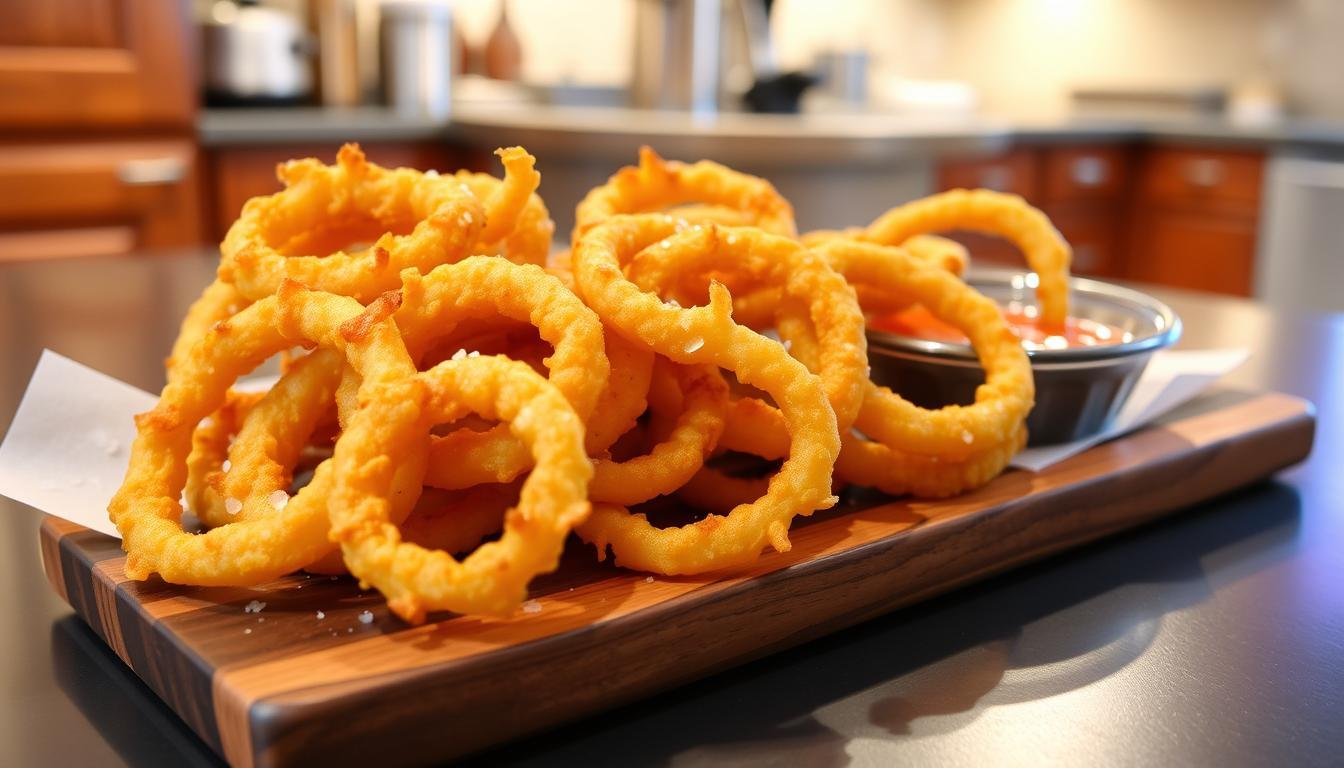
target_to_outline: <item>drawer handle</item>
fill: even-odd
[[[117,168],[118,179],[124,184],[132,186],[153,186],[179,183],[185,178],[187,169],[185,160],[175,157],[128,160]]]
[[[1011,188],[1011,173],[1007,168],[1000,166],[992,166],[981,169],[979,186],[991,190],[999,192],[1006,192]]]
[[[1205,158],[1191,161],[1186,165],[1185,176],[1188,183],[1193,186],[1204,188],[1213,188],[1224,180],[1224,167],[1222,162],[1218,160]]]
[[[1079,187],[1088,188],[1098,187],[1105,182],[1107,175],[1107,165],[1101,158],[1088,156],[1075,159],[1071,165],[1071,178]]]

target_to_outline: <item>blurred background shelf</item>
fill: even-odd
[[[755,5],[747,0],[723,0],[722,40],[748,29],[753,77],[800,70],[821,81],[803,94],[798,114],[751,114],[737,101],[746,81],[725,52],[710,109],[637,109],[626,106],[633,47],[655,34],[635,25],[642,0],[578,0],[567,14],[520,0],[461,0],[437,31],[451,53],[451,107],[446,113],[379,101],[379,85],[397,65],[404,80],[424,61],[392,63],[379,56],[378,0],[196,0],[15,0],[0,12],[0,259],[55,258],[217,242],[247,198],[276,191],[275,163],[310,155],[330,161],[341,142],[360,141],[375,162],[424,168],[494,170],[493,148],[521,143],[539,157],[545,195],[563,238],[579,197],[647,145],[679,160],[708,157],[770,178],[802,213],[803,229],[860,224],[894,204],[941,189],[975,186],[1014,192],[1045,210],[1074,246],[1076,272],[1287,302],[1311,294],[1308,274],[1330,259],[1287,251],[1296,243],[1344,243],[1344,203],[1332,189],[1275,169],[1344,162],[1344,94],[1321,86],[1321,65],[1344,64],[1344,53],[1322,43],[1331,26],[1344,33],[1344,14],[1298,3],[1247,0],[1184,50],[1172,48],[1174,31],[1222,12],[1205,2],[1177,8],[1093,0],[1069,11],[1029,0],[993,4],[970,0],[953,8],[918,0],[820,5],[803,0],[774,3],[766,26],[732,20]],[[200,106],[209,84],[267,81],[266,69],[240,76],[236,61],[201,43],[254,10],[299,42],[276,52],[281,70],[310,66],[311,74],[277,73],[270,95],[235,93],[237,107]],[[1121,62],[1105,45],[1143,28],[1150,62]],[[966,235],[976,260],[1017,265],[1021,258],[1003,243]],[[1072,34],[1059,40],[1076,58],[1034,50],[1043,30]],[[879,31],[900,22],[918,50],[897,46]],[[676,80],[684,63],[673,46],[664,49],[665,79]],[[999,62],[1003,72],[958,57],[972,48]],[[667,28],[682,5],[673,0],[656,20]],[[1016,67],[1036,67],[1031,81],[1004,79]],[[848,91],[825,81],[844,72]],[[1155,62],[1189,64],[1161,74]]]

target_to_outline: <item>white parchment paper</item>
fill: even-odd
[[[1217,380],[1243,363],[1250,353],[1244,349],[1198,351],[1164,350],[1155,354],[1118,415],[1110,426],[1098,434],[1069,443],[1032,448],[1022,451],[1011,461],[1010,466],[1037,472],[1077,454],[1092,446],[1139,428],[1193,398]]]

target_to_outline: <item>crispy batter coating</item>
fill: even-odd
[[[720,284],[710,286],[708,306],[687,309],[671,306],[626,278],[621,269],[641,250],[677,233],[677,224],[660,215],[618,216],[594,228],[578,243],[573,256],[576,283],[582,296],[619,332],[680,364],[714,365],[732,371],[740,381],[768,392],[782,410],[791,438],[791,452],[761,498],[738,507],[725,516],[713,515],[685,527],[657,529],[644,517],[617,506],[597,505],[590,520],[578,528],[580,536],[594,545],[602,556],[610,546],[619,564],[660,573],[683,574],[710,571],[754,561],[767,543],[781,550],[788,548],[787,530],[793,518],[834,504],[830,486],[831,471],[840,446],[835,418],[821,381],[788,355],[778,343],[731,321],[731,298]],[[726,259],[748,252],[747,238],[741,238],[740,252],[720,238],[716,226],[687,233],[704,247],[728,247]],[[803,266],[807,252],[799,248],[780,252]]]
[[[603,185],[592,189],[578,205],[572,242],[574,246],[590,229],[616,215],[669,210],[669,216],[685,224],[722,222],[736,218],[738,223],[750,223],[768,232],[792,238],[797,235],[792,206],[769,182],[706,160],[691,164],[664,160],[648,146],[640,150],[639,166],[622,168]]]
[[[332,536],[339,542],[351,574],[382,591],[392,611],[410,623],[421,623],[427,611],[448,610],[464,613],[507,615],[526,598],[528,581],[535,575],[555,570],[567,533],[590,513],[585,491],[593,469],[584,451],[582,423],[559,390],[524,363],[500,357],[480,357],[446,361],[397,385],[374,391],[351,418],[348,432],[374,430],[389,450],[378,454],[338,450],[329,505]],[[464,560],[405,541],[390,517],[388,498],[394,491],[395,474],[404,454],[423,440],[431,424],[454,420],[468,411],[507,422],[515,436],[530,449],[536,467],[523,483],[518,506],[506,512],[502,538],[481,546]]]
[[[555,351],[544,361],[550,373],[549,379],[566,398],[582,420],[591,417],[608,383],[611,368],[605,352],[604,329],[596,314],[558,280],[536,265],[519,265],[494,257],[479,256],[439,267],[423,277],[411,269],[404,274],[404,302],[395,319],[414,358],[418,356],[462,318],[499,316],[532,324]],[[484,482],[509,482],[531,466],[529,451],[502,426],[484,432],[462,429],[433,439],[427,483],[446,489],[464,488]]]
[[[1039,285],[1036,290],[1043,321],[1062,325],[1068,313],[1068,280],[1072,251],[1046,215],[1018,196],[983,189],[971,190],[957,189],[923,198],[891,209],[874,221],[859,235],[859,239],[879,244],[901,245],[917,235],[956,230],[968,230],[1006,238],[1021,250],[1028,265],[1038,275]]]
[[[199,535],[181,530],[179,500],[186,478],[186,460],[195,426],[225,403],[228,384],[272,355],[300,340],[340,351],[365,380],[360,394],[377,392],[390,382],[411,377],[415,370],[389,317],[387,302],[377,302],[367,310],[350,298],[308,291],[287,283],[279,296],[260,300],[231,319],[227,333],[212,328],[181,362],[179,378],[166,386],[155,409],[136,417],[137,429],[126,479],[109,504],[109,514],[122,536],[127,577],[142,580],[156,573],[168,582],[197,585],[250,585],[276,578],[317,560],[329,550],[327,500],[334,474],[328,462],[318,467],[312,482],[288,503],[283,513],[221,526]],[[402,493],[408,512],[423,473],[424,446],[406,445],[388,490]],[[348,431],[337,444],[337,456],[358,446],[367,452],[390,449],[376,425],[363,425],[359,431]],[[347,340],[341,332],[342,325],[367,312],[385,317],[360,339]]]
[[[343,146],[333,168],[312,159],[291,161],[280,166],[278,174],[287,187],[274,195],[250,199],[221,244],[220,280],[233,284],[244,297],[256,300],[274,293],[283,279],[293,279],[314,288],[367,301],[398,286],[401,270],[412,267],[426,272],[439,264],[455,262],[510,234],[539,182],[532,157],[518,147],[500,151],[505,164],[505,179],[484,205],[473,193],[470,186],[453,176],[424,173],[405,168],[387,169],[368,162],[356,144]],[[374,240],[367,249],[347,251],[341,249],[365,239]]]
[[[724,413],[728,400],[728,386],[714,366],[680,366],[659,357],[654,366],[654,373],[660,380],[674,382],[678,390],[675,414],[663,414],[673,420],[667,434],[644,454],[624,460],[602,459],[595,460],[595,473],[588,492],[593,503],[632,505],[673,492],[686,483],[702,466],[716,445],[723,428]],[[653,399],[651,390],[651,408],[659,412],[670,403]]]

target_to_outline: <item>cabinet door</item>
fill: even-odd
[[[940,191],[959,188],[982,188],[1019,195],[1034,203],[1039,196],[1039,158],[1034,150],[1023,148],[1017,148],[1001,154],[987,157],[945,161],[939,164],[937,184]],[[966,246],[974,263],[1013,266],[1023,266],[1024,262],[1016,248],[1002,239],[966,232],[945,233]]]
[[[1123,221],[1123,211],[1119,205],[1102,206],[1098,205],[1046,205],[1043,210],[1073,249],[1072,273],[1085,276],[1106,277],[1120,277],[1122,272],[1119,243]]]
[[[1242,217],[1215,214],[1162,211],[1149,211],[1139,217],[1133,247],[1130,252],[1128,275],[1131,279],[1175,287],[1245,296],[1250,296],[1256,239],[1255,221]]]
[[[1263,153],[1258,151],[1239,151],[1176,147],[1160,147],[1149,150],[1144,160],[1139,187],[1139,198],[1144,205],[1168,208],[1196,209],[1252,217],[1258,215],[1263,173]]]
[[[117,255],[143,249],[195,246],[201,241],[201,208],[194,147],[189,140],[162,140],[158,141],[75,142],[0,145],[0,260],[27,259],[61,256]]]
[[[1114,145],[1052,147],[1044,151],[1041,198],[1041,203],[1109,203],[1121,199],[1127,192],[1127,169],[1129,154],[1126,147]]]
[[[6,0],[0,3],[0,127],[61,127],[65,128],[138,126],[189,127],[195,107],[195,35],[188,0]]]

